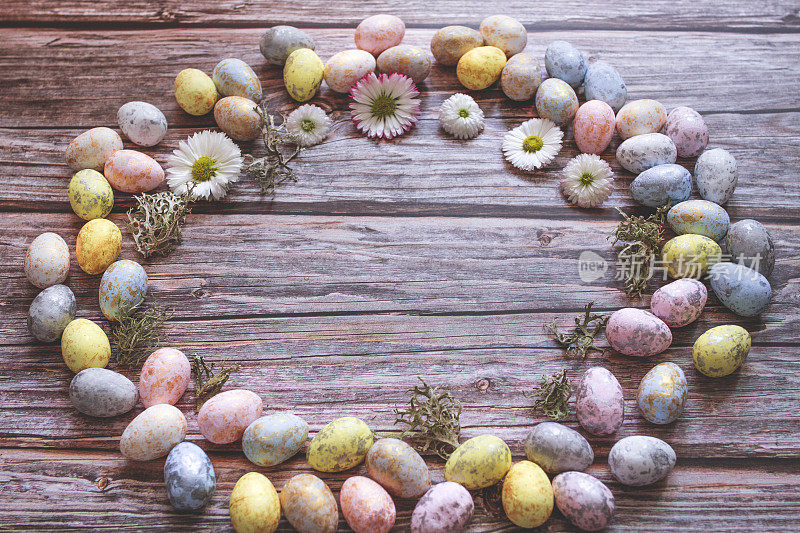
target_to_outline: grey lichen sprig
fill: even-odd
[[[141,303],[124,312],[119,318],[119,322],[112,327],[112,335],[114,339],[114,350],[116,361],[119,366],[130,368],[140,365],[151,352],[155,350],[164,338],[163,325],[172,315],[173,311],[164,307],[156,305],[144,308]]]
[[[126,224],[132,235],[137,251],[147,258],[153,255],[165,256],[175,249],[182,239],[182,226],[191,209],[190,204],[191,192],[184,195],[178,195],[170,191],[166,191],[153,194],[144,193],[134,197],[138,205],[127,212],[128,220]]]
[[[262,121],[262,136],[266,153],[264,157],[257,158],[249,154],[245,156],[244,172],[257,181],[260,185],[262,194],[274,195],[276,186],[287,181],[297,181],[297,177],[289,164],[301,150],[294,137],[286,131],[285,122],[285,116],[280,124],[276,125],[274,116],[269,114],[263,107],[257,105],[256,109]]]
[[[617,208],[623,218],[609,238],[613,238],[612,246],[618,243],[624,243],[623,247],[618,251],[617,256],[618,268],[621,270],[625,293],[631,296],[639,297],[647,287],[650,278],[653,258],[660,253],[663,242],[666,223],[666,216],[670,206],[661,206],[656,212],[645,217],[628,215],[624,213],[621,209]]]
[[[411,394],[407,407],[393,409],[396,416],[395,424],[401,424],[408,426],[399,434],[400,438],[407,439],[412,446],[421,453],[433,452],[445,460],[459,445],[460,427],[460,417],[462,410],[462,404],[448,391],[427,385],[420,377],[421,385],[417,385],[407,391]]]
[[[198,412],[205,402],[220,392],[222,388],[232,374],[240,370],[239,365],[235,364],[231,366],[224,366],[217,372],[214,371],[214,363],[207,364],[202,356],[195,356],[193,359],[193,370],[195,374],[195,397],[196,401],[195,408]]]
[[[561,373],[557,372],[550,376],[543,377],[541,384],[530,394],[526,394],[526,396],[536,398],[533,407],[533,411],[540,411],[549,418],[555,420],[560,420],[566,418],[569,414],[569,400],[573,392],[573,388],[566,374],[566,368]]]
[[[556,318],[544,326],[545,330],[565,351],[565,355],[569,358],[576,358],[585,359],[593,351],[602,353],[606,350],[595,345],[596,336],[604,329],[609,318],[608,315],[590,313],[594,302],[590,302],[585,307],[583,315],[574,318],[575,326],[572,330],[563,333],[559,332]]]

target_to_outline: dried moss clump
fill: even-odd
[[[628,215],[618,208],[623,218],[609,238],[613,238],[612,246],[618,243],[626,243],[617,253],[617,267],[621,274],[626,294],[638,297],[644,292],[652,275],[653,259],[660,253],[663,242],[666,223],[666,216],[670,206],[661,206],[655,213],[645,217]]]
[[[159,345],[164,338],[163,325],[173,314],[172,310],[159,306],[144,307],[140,304],[129,309],[120,316],[119,321],[112,329],[112,334],[114,338],[114,351],[118,365],[129,368],[140,365]]]
[[[445,459],[459,446],[460,427],[460,415],[462,411],[462,404],[448,391],[442,390],[437,387],[430,387],[420,378],[421,386],[415,386],[407,391],[411,394],[407,407],[394,409],[396,417],[395,424],[403,424],[407,426],[400,434],[400,438],[407,439],[412,446],[421,453],[432,452]]]
[[[556,372],[551,377],[544,376],[539,387],[527,396],[536,398],[533,407],[534,411],[540,411],[546,416],[554,420],[560,420],[569,416],[569,400],[573,392],[573,388],[566,375],[566,369],[561,372]]]
[[[556,319],[545,325],[545,331],[552,336],[559,345],[564,348],[566,356],[585,359],[592,350],[602,353],[606,350],[595,345],[595,338],[600,331],[604,329],[609,318],[609,315],[591,314],[591,308],[594,302],[586,304],[583,316],[574,318],[575,327],[565,333],[559,333]]]
[[[240,366],[235,364],[227,367],[223,366],[218,372],[214,373],[214,363],[207,364],[202,356],[195,356],[193,359],[193,368],[195,375],[195,391],[196,403],[195,407],[198,412],[203,404],[211,398],[220,392],[222,388],[232,374],[240,370]]]
[[[289,164],[302,149],[285,129],[285,117],[280,125],[275,125],[275,118],[259,105],[255,108],[262,120],[262,136],[266,153],[265,157],[257,158],[249,154],[245,156],[244,171],[260,184],[262,194],[274,195],[276,186],[287,181],[297,182],[297,177]]]
[[[128,223],[126,224],[132,235],[137,249],[145,258],[155,255],[167,255],[182,241],[181,229],[187,215],[190,211],[190,195],[178,195],[169,191],[152,194],[142,194],[134,197],[137,203],[136,207],[128,211]]]

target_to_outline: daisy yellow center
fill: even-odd
[[[536,135],[531,135],[524,139],[522,146],[523,150],[528,153],[534,153],[539,151],[543,146],[543,141],[541,137]]]
[[[468,118],[470,115],[469,111],[466,109],[460,109],[458,112],[458,116],[461,118]]]
[[[314,131],[316,127],[316,123],[313,120],[309,119],[305,119],[301,121],[300,126],[301,130],[306,133],[309,133]]]
[[[374,117],[382,119],[394,115],[398,107],[396,99],[385,94],[381,94],[374,99],[371,105],[371,113]]]
[[[202,156],[193,163],[191,173],[194,182],[200,183],[208,181],[214,177],[217,171],[216,160],[208,156]]]
[[[593,174],[589,172],[584,172],[580,177],[579,181],[581,185],[586,186],[587,186],[593,183],[594,179],[595,179]]]

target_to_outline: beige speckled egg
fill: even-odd
[[[79,318],[70,322],[64,330],[61,341],[62,356],[65,363],[73,372],[77,373],[87,368],[105,368],[109,361],[111,352],[110,344],[107,336],[100,326],[90,320]]]
[[[495,484],[502,480],[511,465],[511,453],[509,448],[503,440],[493,435],[485,434],[470,439],[461,444],[451,455],[445,464],[445,480],[459,483],[469,490],[475,490],[487,487]]]
[[[53,232],[46,232],[36,237],[29,246],[24,257],[24,271],[29,282],[42,289],[61,283],[67,278],[69,272],[70,254],[66,243],[63,238]]]
[[[697,279],[705,275],[712,266],[720,261],[722,252],[719,244],[706,236],[693,234],[684,234],[675,237],[665,243],[662,249],[663,264],[667,269],[669,276],[676,279],[689,277]]]
[[[520,22],[515,19],[505,15],[493,15],[483,19],[479,28],[486,44],[490,46],[494,46],[500,49],[509,57],[521,52],[525,47],[527,43],[527,32],[524,26]]]
[[[270,480],[262,474],[255,472],[250,472],[240,477],[230,494],[229,510],[232,526],[237,533],[273,533],[277,528],[280,520],[281,508],[278,494]]]
[[[227,96],[239,96],[254,101],[259,101],[262,96],[262,87],[258,77],[250,66],[242,60],[234,58],[229,58],[221,61],[216,65],[212,74],[212,79],[220,95]]]
[[[113,188],[122,192],[135,193],[147,192],[159,186],[164,181],[164,170],[153,158],[143,153],[132,150],[119,150],[110,156],[105,165],[104,175]]]
[[[508,60],[501,74],[501,87],[506,96],[511,99],[517,101],[521,101],[528,100],[534,97],[535,93],[542,81],[542,75],[541,66],[538,60],[522,53],[515,55]]]
[[[419,83],[425,80],[430,72],[432,64],[430,55],[427,51],[415,46],[401,44],[390,48],[381,53],[378,57],[377,62],[377,66],[380,72],[387,73],[396,72],[410,77],[415,83]]]
[[[283,512],[288,522],[298,531],[302,533],[334,533],[338,526],[338,508],[336,500],[330,489],[323,480],[312,474],[298,474],[287,481],[280,493],[280,501]]]
[[[146,360],[142,367],[139,384],[139,393],[142,403],[146,407],[159,404],[166,404],[175,405],[188,387],[191,371],[191,365],[185,354],[179,350],[172,348],[160,348],[152,353]]]
[[[290,96],[296,101],[303,102],[310,100],[316,93],[320,86],[323,78],[324,66],[321,60],[313,50],[307,49],[298,49],[290,54],[284,66],[283,74],[284,84]]]
[[[641,99],[630,102],[623,106],[617,114],[616,121],[616,128],[622,139],[627,139],[634,136],[649,133],[658,133],[664,125],[667,119],[666,109],[663,104],[655,100],[649,99]]]
[[[192,115],[198,116],[207,114],[213,109],[214,105],[219,97],[216,87],[211,77],[200,70],[192,68],[188,68],[180,72],[174,80],[174,92],[176,100],[181,108],[186,112]]]
[[[381,485],[392,495],[402,498],[419,498],[429,489],[431,484],[429,469],[423,458],[408,444],[401,440],[393,438],[382,438],[375,442],[371,447],[366,457],[366,466],[367,474]]]
[[[373,443],[373,433],[364,421],[354,417],[341,417],[332,421],[325,426],[314,436],[307,449],[307,462],[313,469],[323,472],[338,472],[354,467],[362,462]]]
[[[127,458],[139,461],[147,461],[167,455],[174,446],[183,441],[186,435],[187,423],[183,413],[172,405],[164,404],[158,404],[146,409],[130,422],[124,431],[120,441],[120,452]]]
[[[550,78],[543,81],[537,90],[535,102],[536,108],[540,118],[546,118],[559,125],[563,125],[571,121],[576,114],[579,106],[577,97],[572,87],[567,83],[562,80],[555,78]]]
[[[246,428],[255,420],[261,416],[263,409],[262,399],[256,393],[243,389],[236,389],[220,393],[205,402],[198,413],[197,418],[199,430],[207,440],[216,444],[227,444],[240,440]]]
[[[330,57],[324,67],[324,78],[326,83],[333,91],[341,93],[347,93],[355,83],[367,74],[374,71],[376,67],[376,60],[370,53],[360,49],[344,50]]]
[[[473,90],[479,90],[486,89],[499,79],[506,64],[506,57],[501,49],[491,46],[481,46],[473,49],[465,53],[458,62],[456,72],[458,79],[464,87]]]
[[[574,118],[573,125],[574,137],[577,145],[581,152],[591,154],[599,154],[607,148],[613,136],[615,129],[615,116],[612,108],[605,102],[598,100],[592,100],[580,106]]]
[[[697,338],[693,346],[693,362],[698,371],[709,377],[723,377],[729,375],[741,367],[751,348],[751,336],[745,329],[737,325],[723,325],[709,329]]]
[[[114,196],[112,187],[101,173],[91,169],[85,169],[77,172],[71,179],[68,188],[68,196],[72,209],[78,216],[87,221],[97,218],[105,218],[113,208],[114,202]]]
[[[447,26],[438,30],[432,38],[430,48],[436,62],[446,66],[451,66],[456,65],[461,57],[470,50],[484,45],[483,37],[480,32],[474,29],[463,26]]]
[[[389,494],[376,482],[368,478],[360,476],[355,476],[347,479],[343,484],[340,493],[340,501],[343,514],[348,524],[355,533],[388,533],[393,527],[396,517],[396,511],[394,503]]]
[[[554,505],[553,489],[546,473],[536,464],[530,461],[520,461],[512,466],[505,478],[502,490],[502,501],[503,507],[509,520],[516,525],[525,528],[535,528],[545,523],[551,515]]]
[[[116,151],[123,149],[123,142],[119,135],[108,127],[97,127],[89,130],[77,136],[68,146],[65,152],[66,163],[74,170],[92,169],[98,171],[102,171],[107,158]]]
[[[76,255],[79,266],[85,272],[91,275],[102,274],[117,258],[121,250],[122,235],[117,225],[106,219],[95,219],[86,223],[78,233],[76,244]]]
[[[235,96],[229,96],[219,100],[215,106],[214,113],[215,120],[220,129],[236,141],[249,141],[257,138],[262,132],[262,119],[257,111],[255,102],[246,98]]]
[[[379,14],[368,17],[361,22],[357,27],[355,33],[355,43],[358,48],[377,56],[387,49],[397,45],[401,42],[405,32],[405,26],[402,20],[398,17],[393,15]]]

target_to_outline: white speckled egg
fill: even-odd
[[[147,290],[147,276],[143,268],[139,263],[129,260],[119,260],[110,265],[103,274],[99,288],[99,295],[100,309],[109,320],[118,320],[126,311],[139,304],[145,297]]]
[[[723,205],[729,201],[734,191],[738,181],[737,164],[736,159],[724,149],[717,148],[704,151],[697,160],[695,167],[695,180],[699,194],[703,199]]]
[[[718,204],[704,200],[689,200],[674,205],[667,214],[667,220],[676,234],[697,234],[706,236],[715,241],[721,240],[727,232],[730,224],[730,218],[726,211]]]
[[[140,101],[133,101],[125,104],[119,108],[117,115],[118,124],[123,133],[133,142],[138,145],[148,147],[156,145],[162,141],[166,134],[168,126],[166,118],[159,108],[149,103]]]
[[[484,45],[484,39],[480,32],[474,29],[463,26],[447,26],[438,30],[432,38],[430,47],[433,55],[437,63],[447,66],[451,66],[456,65],[461,57],[470,50]]]
[[[570,43],[565,41],[554,41],[549,44],[545,53],[545,65],[549,76],[560,79],[566,82],[574,88],[578,87],[583,83],[587,68],[586,60],[581,52]]]
[[[608,460],[611,472],[618,481],[629,486],[644,486],[652,484],[666,477],[672,470],[676,463],[676,455],[671,446],[662,440],[648,436],[637,435],[624,438],[614,444],[609,453]]]
[[[659,132],[666,122],[667,116],[666,109],[660,102],[650,99],[643,99],[630,102],[622,107],[617,114],[617,130],[623,140],[634,136],[649,133],[654,133]]]
[[[707,289],[703,283],[695,279],[683,278],[667,284],[656,290],[651,299],[650,307],[653,314],[662,320],[670,327],[682,327],[696,320],[700,315],[707,301]]]
[[[220,99],[216,104],[214,110],[214,118],[220,129],[236,141],[250,141],[260,136],[262,131],[262,118],[256,110],[256,104],[251,100],[237,96],[230,96]]]
[[[648,357],[662,352],[670,346],[672,341],[672,334],[668,326],[658,317],[647,311],[635,308],[623,308],[613,313],[609,319],[606,328],[606,337],[613,348],[623,354],[638,357]]]
[[[542,73],[540,63],[534,58],[522,53],[518,53],[510,58],[503,69],[501,76],[501,87],[506,96],[511,99],[517,101],[524,101],[533,98],[538,88],[542,81]]]
[[[656,424],[668,424],[677,419],[683,411],[688,391],[688,385],[683,372],[679,366],[671,362],[666,362],[655,366],[643,377],[637,392],[637,401],[639,409],[645,419]]]
[[[613,137],[615,129],[615,116],[612,108],[605,102],[598,100],[592,100],[581,105],[576,113],[573,123],[574,138],[578,147],[583,153],[598,154],[605,150]]]
[[[596,61],[587,67],[584,83],[584,95],[587,101],[594,100],[599,100],[604,102],[611,106],[615,113],[619,111],[625,103],[627,98],[627,89],[624,80],[613,66],[603,61]]]
[[[555,78],[550,78],[543,81],[537,90],[535,102],[537,111],[540,117],[549,119],[559,125],[563,125],[571,121],[576,114],[579,106],[577,97],[572,87],[562,80]]]
[[[731,225],[725,239],[725,244],[732,261],[741,264],[758,271],[765,276],[769,276],[773,270],[775,259],[775,252],[772,238],[767,228],[756,220],[744,219]]]
[[[333,91],[341,93],[347,93],[355,83],[367,74],[374,71],[376,67],[376,60],[370,53],[359,49],[353,49],[340,52],[332,56],[325,65],[323,77],[326,83]]]
[[[158,404],[146,409],[130,422],[124,431],[120,440],[120,450],[123,456],[133,460],[142,461],[147,461],[167,455],[175,445],[183,441],[186,435],[187,422],[182,412],[174,406],[166,404]]]
[[[677,155],[677,150],[671,139],[665,135],[658,133],[650,133],[635,136],[624,141],[617,148],[616,157],[621,166],[629,171],[637,174],[659,165],[676,163]]]
[[[36,237],[28,247],[24,260],[24,269],[27,279],[35,286],[43,289],[63,282],[68,277],[70,261],[70,254],[66,242],[58,234],[47,232]]]
[[[354,37],[357,48],[366,51],[375,56],[379,55],[384,51],[391,47],[399,45],[405,33],[405,25],[399,17],[392,15],[380,14],[365,18],[356,28]]]
[[[305,32],[295,27],[283,25],[279,25],[267,29],[260,39],[259,45],[261,53],[269,63],[282,67],[291,53],[298,49],[305,48],[315,51],[315,43],[312,37]]]
[[[237,96],[257,102],[262,98],[262,87],[258,77],[250,66],[242,60],[234,58],[229,58],[221,61],[216,65],[212,74],[212,79],[219,93],[223,96]]]
[[[44,342],[53,342],[59,339],[66,326],[74,319],[76,312],[76,300],[72,291],[65,285],[58,284],[48,287],[39,293],[30,305],[27,322],[30,333],[38,340]]]
[[[429,52],[419,47],[401,44],[390,48],[381,53],[377,59],[377,67],[380,72],[387,73],[396,72],[408,76],[416,83],[420,83],[426,79],[430,72],[432,64]]]
[[[77,136],[68,146],[65,152],[66,163],[75,171],[86,169],[91,169],[102,172],[106,161],[114,152],[123,149],[123,142],[119,135],[108,127],[97,127],[89,130]]]
[[[527,32],[524,26],[517,20],[511,17],[504,15],[493,15],[483,19],[479,27],[485,43],[490,46],[494,46],[500,49],[509,57],[521,52],[527,44]]]
[[[692,108],[682,106],[674,109],[669,113],[664,128],[664,133],[672,139],[677,149],[678,156],[684,158],[697,156],[702,153],[708,143],[709,135],[708,127],[700,114]]]
[[[147,192],[159,186],[164,181],[164,170],[153,158],[143,153],[132,150],[119,150],[110,156],[106,162],[104,170],[104,175],[113,188],[122,192],[135,193]]]

